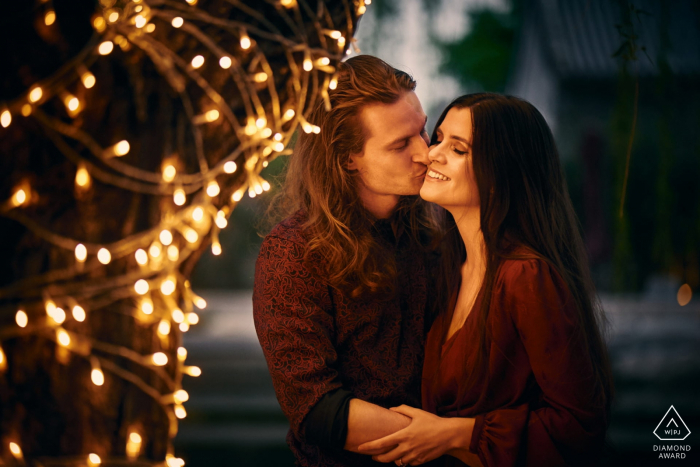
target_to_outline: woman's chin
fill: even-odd
[[[419,193],[420,196],[423,200],[437,204],[439,204],[439,198],[428,186],[427,188],[425,182]]]

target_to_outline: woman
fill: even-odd
[[[422,389],[423,410],[403,406],[391,409],[413,418],[409,427],[359,448],[374,453],[392,449],[374,458],[399,465],[418,465],[445,454],[446,465],[533,466],[597,465],[604,443],[613,392],[610,368],[601,329],[604,320],[588,270],[586,254],[566,187],[553,137],[543,117],[531,104],[514,97],[480,92],[455,99],[441,115],[431,141],[430,164],[420,196],[441,206],[446,237],[443,259],[442,293],[437,296],[441,312],[430,330],[426,345]]]

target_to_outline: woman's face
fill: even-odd
[[[430,163],[419,195],[427,201],[435,203],[451,211],[472,207],[479,207],[479,197],[477,185],[473,171],[471,146],[472,136],[472,114],[469,108],[452,108],[447,114],[437,131],[438,142],[430,147],[429,155]]]

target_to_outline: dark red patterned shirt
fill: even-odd
[[[253,301],[255,326],[273,381],[278,400],[291,425],[287,440],[300,466],[373,466],[386,465],[372,461],[371,457],[346,451],[322,449],[304,441],[304,418],[326,393],[341,386],[351,391],[355,397],[387,408],[404,404],[420,407],[420,388],[426,325],[424,321],[427,297],[426,257],[423,253],[406,248],[397,248],[396,259],[400,278],[397,296],[391,301],[353,301],[323,281],[322,264],[309,264],[304,261],[306,242],[300,227],[304,220],[303,214],[298,213],[275,227],[263,242],[256,266]]]

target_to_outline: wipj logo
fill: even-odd
[[[655,429],[654,434],[661,440],[679,441],[687,438],[690,433],[690,431],[672,404],[671,406]]]

